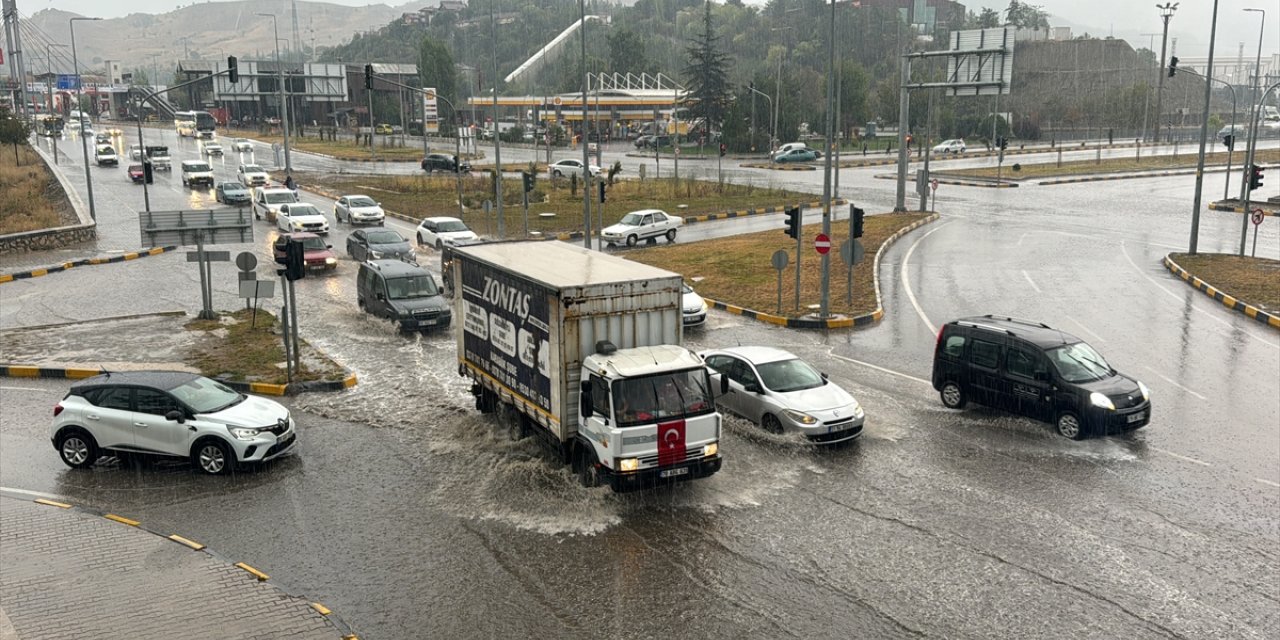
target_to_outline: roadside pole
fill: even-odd
[[[293,280],[288,282],[289,309],[291,320],[290,325],[293,348],[292,352],[293,358],[293,370],[296,374],[300,372],[300,349],[298,333],[298,319],[296,305],[295,288]]]

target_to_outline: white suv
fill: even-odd
[[[107,451],[189,458],[197,469],[206,474],[224,474],[233,471],[237,463],[264,462],[288,453],[296,443],[296,426],[287,409],[272,400],[241,394],[220,383],[197,374],[172,371],[140,371],[103,374],[77,382],[55,407],[51,438],[64,463],[73,468],[89,468]]]

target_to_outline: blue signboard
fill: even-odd
[[[73,74],[59,74],[57,80],[57,90],[78,90],[77,76]]]

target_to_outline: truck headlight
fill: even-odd
[[[233,427],[229,427],[230,433],[236,438],[240,440],[252,440],[257,438],[261,430],[255,428]]]
[[[1110,410],[1114,410],[1115,408],[1114,404],[1110,398],[1099,392],[1092,392],[1090,395],[1090,401],[1093,406],[1104,408]]]
[[[703,451],[703,457],[711,457],[717,455],[718,451],[718,443],[713,442],[704,446]]]
[[[1149,390],[1147,386],[1142,382],[1138,380],[1138,385],[1142,394],[1143,400],[1145,401],[1149,400]]]
[[[639,466],[639,462],[637,458],[627,458],[619,460],[619,471],[624,472],[633,472],[638,470]]]
[[[816,424],[819,420],[805,413],[788,409],[783,412],[785,416],[794,421],[806,425]]]

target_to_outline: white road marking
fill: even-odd
[[[66,497],[53,494],[32,491],[7,487],[0,486],[0,491],[32,496],[63,502],[67,502],[69,501]]]
[[[54,389],[33,388],[27,387],[5,386],[0,386],[0,390],[32,391],[47,392],[58,392],[58,390]]]
[[[846,357],[836,354],[829,350],[828,355],[832,357],[894,375],[913,381],[932,386],[931,382],[927,380],[862,361]]]
[[[1274,349],[1280,350],[1280,344],[1271,342],[1257,335],[1246,328],[1238,327],[1206,310],[1197,305],[1193,304],[1191,309],[1202,314],[1206,317],[1215,321],[1230,329],[1239,329],[1245,334]],[[1168,295],[1181,303],[1185,302],[1185,298],[1168,289],[1142,270],[1127,253],[1125,240],[1120,242],[1122,253],[1128,262],[1145,278]],[[1197,296],[1202,295],[1196,291]]]
[[[911,256],[919,244],[925,239],[937,231],[949,225],[951,223],[946,223],[931,230],[924,234],[913,243],[904,256],[901,269],[901,277],[904,289],[911,303],[918,315],[923,321],[929,329],[931,333],[936,334],[938,330],[928,318],[925,314],[914,294],[910,285],[908,273],[908,267]]]
[[[1102,342],[1106,342],[1106,339],[1091,330],[1078,320],[1071,316],[1064,313],[1063,315],[1069,320],[1074,323],[1084,331],[1092,336],[1097,341]]]
[[[1157,447],[1150,447],[1155,451],[1189,462],[1207,467],[1212,467],[1212,464],[1201,460],[1171,452]]]
[[[1020,236],[1016,244],[1016,246],[1021,246],[1023,242],[1023,240],[1027,237],[1028,233],[1024,232]]]
[[[1155,369],[1149,366],[1146,366],[1147,369],[1167,382],[1181,389],[1203,401],[1208,399],[1206,397],[1184,386],[1161,374]]]
[[[1256,481],[1270,486],[1280,488],[1280,484],[1272,481],[1260,478],[1255,478]]]
[[[1022,270],[1021,272],[1024,277],[1034,290],[1038,293],[1042,293],[1042,291],[1031,278],[1026,270]]]

